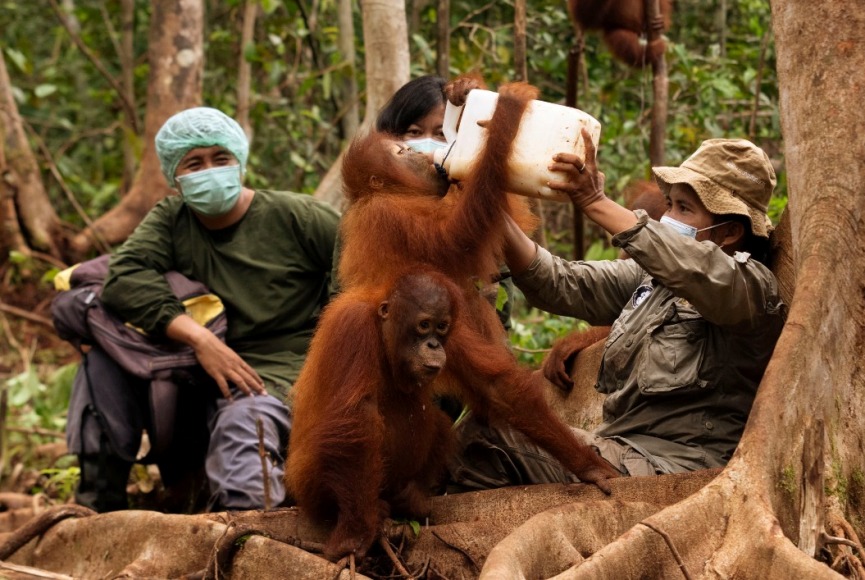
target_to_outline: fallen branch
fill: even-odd
[[[267,461],[268,456],[264,444],[263,424],[260,417],[256,419],[256,426],[258,441],[258,448],[261,464],[263,481],[264,503],[264,511],[270,511],[271,507],[270,490],[270,485]]]
[[[392,549],[388,540],[383,537],[379,537],[379,542],[399,573],[406,579],[413,580],[414,578],[407,570]]]
[[[54,328],[52,321],[46,317],[35,314],[17,307],[6,304],[0,301],[0,311],[43,325],[53,330]]]
[[[5,570],[18,573],[23,578],[43,578],[55,580],[74,580],[74,577],[50,572],[36,568],[4,562],[0,562],[0,570]]]
[[[64,433],[41,428],[29,428],[13,426],[5,426],[6,431],[19,433],[29,435],[36,435],[60,439],[65,439],[66,435]]]
[[[40,260],[56,267],[63,270],[69,267],[68,265],[61,260],[55,257],[45,253],[30,249],[28,253],[31,258]]]
[[[50,508],[14,532],[0,547],[0,560],[6,560],[35,537],[40,536],[60,521],[72,517],[87,517],[97,513],[89,508],[72,504],[74,505],[63,505]]]

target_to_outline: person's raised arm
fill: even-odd
[[[605,178],[604,174],[598,170],[595,147],[587,130],[583,128],[581,133],[585,146],[585,161],[575,154],[561,153],[555,155],[549,169],[561,173],[563,178],[561,181],[550,181],[547,185],[552,189],[566,193],[576,208],[584,212],[587,217],[613,235],[631,228],[638,222],[634,213],[606,197],[604,192]]]
[[[505,215],[505,239],[504,256],[506,264],[513,275],[518,275],[523,273],[531,264],[537,253],[537,244],[527,236],[510,215]]]

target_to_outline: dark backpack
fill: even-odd
[[[108,272],[108,254],[77,265],[68,277],[68,288],[58,293],[52,301],[51,309],[54,326],[59,336],[83,352],[82,345],[98,345],[119,365],[127,372],[150,383],[150,407],[154,410],[151,428],[148,433],[152,447],[147,459],[155,459],[166,450],[173,436],[178,387],[173,378],[175,373],[198,365],[193,349],[188,346],[154,338],[127,324],[105,309],[99,298]],[[227,330],[227,318],[222,304],[203,284],[191,280],[176,272],[168,272],[165,277],[174,294],[190,308],[205,304],[212,314],[204,325],[223,341]],[[100,377],[91,377],[88,372],[86,379],[93,403],[92,383]],[[54,284],[62,288],[65,274],[61,272]],[[102,412],[94,407],[93,412],[99,421]],[[83,363],[87,373],[86,358]]]

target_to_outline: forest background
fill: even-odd
[[[145,147],[144,119],[152,54],[148,35],[155,3],[127,0],[0,0],[0,47],[8,78],[0,83],[14,101],[46,195],[62,227],[51,242],[23,237],[26,251],[5,239],[0,270],[0,419],[3,423],[0,462],[4,489],[46,493],[62,501],[71,491],[77,472],[70,458],[59,458],[70,385],[78,361],[73,350],[53,336],[48,318],[52,278],[61,268],[109,248],[98,241],[81,253],[69,242],[131,192]],[[247,180],[252,187],[293,190],[313,194],[357,125],[368,92],[360,5],[349,2],[356,39],[350,49],[340,44],[340,4],[334,0],[205,1],[202,103],[239,117],[253,138]],[[776,224],[787,201],[769,1],[678,0],[667,40],[669,95],[665,162],[677,165],[705,139],[715,137],[748,137],[768,152],[779,174],[779,185],[769,213]],[[579,107],[596,117],[603,126],[599,156],[612,195],[619,195],[630,183],[649,178],[648,146],[652,103],[652,68],[633,69],[614,61],[596,34],[585,37],[585,77],[580,80]],[[514,7],[512,2],[450,1],[450,75],[479,70],[492,87],[518,76],[514,66]],[[527,6],[526,21],[528,81],[541,88],[541,100],[563,103],[567,89],[567,57],[576,37],[562,0],[534,0]],[[409,0],[405,3],[411,77],[436,72],[436,1]],[[575,323],[518,306],[511,338],[526,363],[537,364],[551,341],[572,329]],[[546,202],[544,206],[546,243],[555,254],[572,255],[571,206]],[[586,232],[587,259],[611,258],[616,254],[600,231],[589,228]]]

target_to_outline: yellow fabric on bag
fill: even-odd
[[[54,286],[57,291],[67,291],[72,287],[70,282],[72,273],[81,263],[72,266],[56,274],[53,281]]]

